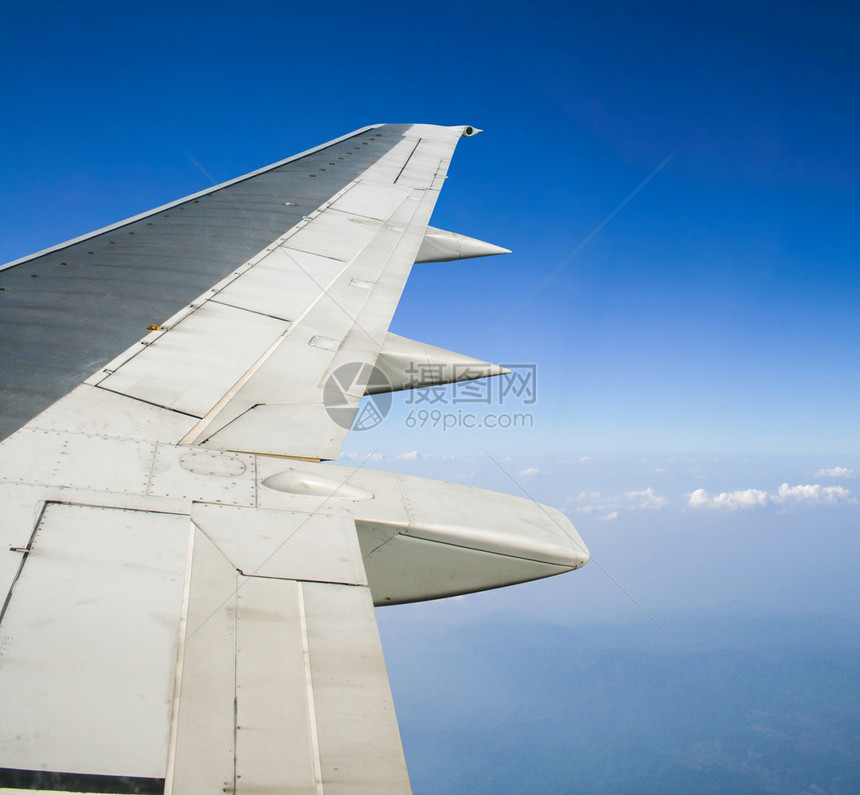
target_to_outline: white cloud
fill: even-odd
[[[583,505],[585,506],[580,506],[574,509],[575,514],[576,513],[588,515],[593,514],[605,509],[605,506],[595,505]]]
[[[396,455],[396,459],[401,460],[415,460],[421,457],[417,450],[413,450],[411,451]]]
[[[847,478],[854,478],[855,474],[854,470],[846,467],[837,466],[827,469],[822,469],[813,476],[816,477]]]
[[[341,454],[340,458],[351,460],[366,461],[366,460],[375,461],[382,460],[385,456],[380,453],[365,453],[350,452]]]
[[[606,520],[610,519],[614,519],[618,517],[618,510],[621,506],[619,502],[619,497],[615,496],[605,496],[598,492],[591,492],[581,491],[575,498],[567,497],[568,501],[576,503],[576,507],[573,509],[574,513],[585,515],[597,515],[597,518]]]
[[[710,499],[707,493],[704,489],[697,489],[691,493],[688,502],[689,507],[700,508],[709,507]]]
[[[532,467],[520,471],[520,475],[528,477],[536,475],[540,473],[540,469]]]
[[[750,489],[724,492],[712,498],[704,489],[697,489],[691,493],[688,502],[689,507],[700,509],[744,510],[762,507],[773,504],[783,506],[804,504],[809,505],[833,504],[850,498],[850,491],[841,486],[823,487],[817,484],[791,486],[787,483],[783,483],[775,495],[759,489]]]
[[[757,489],[752,489],[724,492],[714,497],[709,496],[705,489],[696,489],[690,496],[688,503],[689,507],[731,510],[748,509],[769,504],[767,492]]]
[[[662,509],[669,501],[663,496],[656,495],[652,487],[649,487],[643,490],[629,492],[624,496],[635,508]]]
[[[800,503],[823,504],[831,504],[850,498],[850,491],[842,486],[823,487],[818,484],[790,486],[786,482],[779,487],[778,494],[771,498],[779,504],[795,504]]]
[[[619,511],[614,511],[610,513],[603,516],[599,517],[600,519],[605,521],[609,521],[617,519],[619,515]]]
[[[582,491],[574,498],[567,497],[568,501],[584,502],[589,501],[598,501],[602,499],[599,492],[590,492]]]
[[[618,495],[604,495],[597,491],[593,492],[581,491],[575,498],[569,497],[568,501],[577,504],[572,512],[588,515],[601,514],[597,517],[604,520],[617,519],[623,509],[661,509],[669,504],[667,498],[656,494],[651,486],[647,488]]]

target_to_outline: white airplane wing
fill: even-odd
[[[501,248],[427,226],[456,144],[474,128],[381,124],[366,128],[280,163],[7,265],[0,273],[0,363],[3,367],[0,460],[0,598],[0,790],[130,793],[294,792],[325,793],[409,792],[409,783],[372,606],[453,595],[559,573],[583,566],[589,554],[569,520],[552,508],[479,489],[319,463],[337,457],[364,395],[501,374],[501,367],[393,335],[387,330],[413,263],[503,253]]]

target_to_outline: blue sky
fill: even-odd
[[[490,359],[540,364],[542,418],[521,450],[763,453],[852,452],[857,448],[858,297],[856,216],[859,169],[854,133],[858,116],[856,11],[839,4],[722,4],[709,8],[681,4],[484,4],[382,5],[372,12],[349,4],[222,3],[198,4],[7,5],[2,33],[4,146],[0,178],[3,223],[0,256],[5,261],[204,187],[209,181],[188,158],[189,153],[220,181],[369,123],[392,120],[476,124],[488,133],[459,147],[433,223],[510,247],[512,256],[416,270],[393,327],[400,333]],[[492,340],[485,337],[672,152],[674,158]]]
[[[487,132],[460,144],[432,223],[505,246],[513,255],[415,268],[391,329],[396,333],[498,362],[537,365],[537,403],[480,410],[527,412],[533,425],[521,430],[407,428],[410,406],[402,396],[379,429],[350,435],[344,461],[375,455],[369,465],[529,495],[567,511],[594,553],[595,562],[576,575],[440,603],[381,612],[385,646],[398,656],[398,621],[467,622],[510,611],[566,625],[643,620],[660,639],[675,609],[713,610],[729,604],[743,614],[855,616],[858,601],[856,473],[860,473],[858,212],[860,204],[858,9],[847,3],[570,3],[298,4],[294,3],[5,4],[0,39],[3,133],[0,179],[0,261],[5,262],[209,186],[189,154],[220,182],[376,121],[474,124]],[[492,331],[669,156],[667,164],[497,333]]]

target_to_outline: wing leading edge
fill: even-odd
[[[5,305],[0,327],[0,355],[11,366],[6,430],[25,424],[0,444],[0,499],[7,556],[0,558],[0,704],[0,787],[97,792],[409,792],[409,784],[372,606],[436,598],[560,573],[583,566],[589,554],[569,520],[550,507],[473,488],[313,462],[336,457],[363,394],[501,374],[496,366],[393,335],[388,327],[413,263],[503,253],[505,249],[427,227],[455,146],[473,128],[382,124],[13,264],[0,272]],[[425,382],[409,376],[416,362],[428,364]],[[146,321],[155,328],[139,341],[129,337]]]

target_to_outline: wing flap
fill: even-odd
[[[253,578],[246,582],[240,592],[237,613],[236,684],[239,696],[236,703],[236,792],[293,792],[314,795],[323,791],[319,755],[318,730],[307,660],[307,619],[302,601],[303,584],[288,580]]]
[[[315,514],[197,505],[192,516],[195,528],[177,701],[175,734],[166,792],[186,793],[286,791],[304,793],[406,793],[410,790],[383,657],[353,520],[345,513]]]
[[[314,705],[317,724],[320,761],[324,790],[327,795],[376,793],[392,795],[411,792],[369,589],[306,583],[302,587],[308,632],[308,648],[314,692]]]
[[[50,503],[45,506],[3,616],[3,675],[0,679],[0,768],[49,771],[59,775],[86,774],[163,778],[167,754],[170,694],[176,650],[176,625],[179,619],[188,518],[166,513]]]
[[[0,787],[12,783],[31,789],[59,781],[79,791],[158,792],[207,795],[212,792],[409,793],[409,782],[354,519],[344,511],[312,512],[194,503],[189,514],[52,502],[45,505],[3,611],[3,673],[0,684],[4,720],[0,718]],[[198,451],[193,468],[225,471]]]

